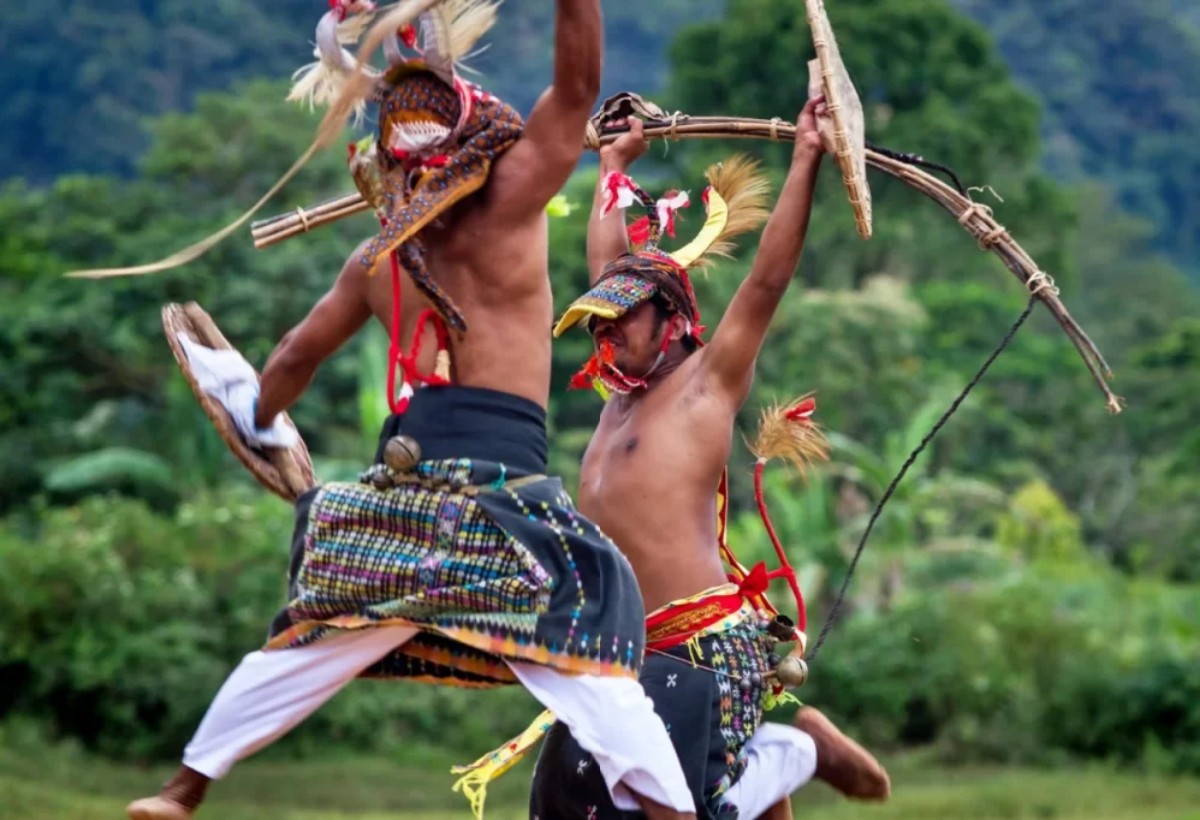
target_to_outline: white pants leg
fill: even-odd
[[[737,806],[740,816],[749,820],[760,816],[776,803],[810,781],[815,773],[817,752],[814,741],[808,734],[792,726],[775,723],[763,723],[745,746],[747,757],[746,769],[725,795],[725,799]]]
[[[254,652],[247,655],[224,683],[184,753],[183,764],[212,779],[224,777],[235,763],[276,740],[301,722],[365,669],[417,634],[418,630],[408,627],[386,626],[352,630],[303,647]]]
[[[591,675],[570,675],[540,665],[509,661],[510,667],[527,690],[567,726],[576,742],[594,757],[617,807],[624,810],[636,810],[640,808],[633,795],[637,794],[682,813],[694,813],[696,808],[677,755],[661,719],[640,684],[632,678],[614,678]]]

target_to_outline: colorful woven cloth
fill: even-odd
[[[399,677],[464,686],[487,686],[517,682],[504,660],[532,661],[567,672],[636,677],[643,659],[643,607],[630,564],[607,538],[575,510],[560,481],[481,459],[439,459],[419,462],[414,475],[401,476],[399,485],[379,490],[371,480],[381,464],[362,483],[333,483],[314,489],[299,499],[291,565],[289,603],[273,622],[268,648],[299,647],[343,630],[387,624],[419,626],[421,634],[363,673],[371,677]],[[454,427],[456,417],[444,411],[463,387],[417,390],[414,420],[439,419],[444,428]],[[444,429],[413,431],[440,449],[455,443]],[[464,407],[467,428],[480,423],[480,413]],[[434,412],[425,413],[420,405],[427,396],[436,397]],[[504,438],[506,420],[497,414],[493,429]],[[479,442],[462,441],[463,453],[479,447]]]
[[[576,325],[585,323],[593,316],[614,320],[659,294],[674,311],[681,313],[692,322],[699,323],[699,312],[694,292],[685,271],[664,254],[656,251],[643,251],[635,254],[624,254],[608,264],[594,286],[570,305],[556,324],[553,332],[556,337]]]

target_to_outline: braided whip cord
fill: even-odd
[[[1006,348],[1031,314],[1039,300],[1036,295],[1032,295],[1026,307],[1001,341],[969,382],[908,457],[887,488],[871,514],[865,530],[858,544],[834,603],[823,625],[816,642],[806,659],[810,661],[815,658],[837,619],[848,588],[869,537],[884,507],[911,466],[952,416],[998,357]]]

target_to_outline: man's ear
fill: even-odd
[[[689,324],[685,318],[680,313],[674,313],[671,317],[669,327],[671,341],[676,341],[681,339],[688,334]]]

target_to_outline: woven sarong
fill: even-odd
[[[636,677],[642,663],[644,626],[642,601],[629,563],[595,526],[576,512],[560,481],[526,469],[544,463],[544,428],[522,429],[539,423],[536,414],[507,412],[518,399],[506,394],[455,387],[420,389],[399,425],[437,458],[424,460],[395,486],[380,490],[370,481],[326,484],[299,498],[291,564],[289,603],[273,622],[268,649],[299,647],[343,630],[386,625],[418,626],[419,635],[362,673],[368,677],[395,677],[475,687],[517,683],[505,659],[539,663],[568,672]],[[454,448],[467,455],[496,453],[498,448],[522,464],[516,466],[475,457],[441,458]],[[516,450],[518,443],[540,440],[541,454]],[[399,431],[394,416],[384,435]],[[489,439],[480,441],[479,429],[489,430]]]
[[[721,797],[745,770],[743,748],[760,725],[769,690],[764,680],[772,650],[764,631],[766,620],[751,602],[756,592],[751,586],[728,584],[661,607],[646,618],[648,655],[639,680],[667,728],[701,817],[736,818],[736,807],[723,804]],[[488,784],[520,761],[540,740],[546,740],[539,755],[531,792],[530,817],[597,819],[642,817],[640,813],[623,812],[614,806],[605,783],[590,754],[578,745],[566,727],[548,711],[541,713],[524,733],[469,765],[453,770],[462,776],[455,789],[463,789],[473,806],[481,806]]]

